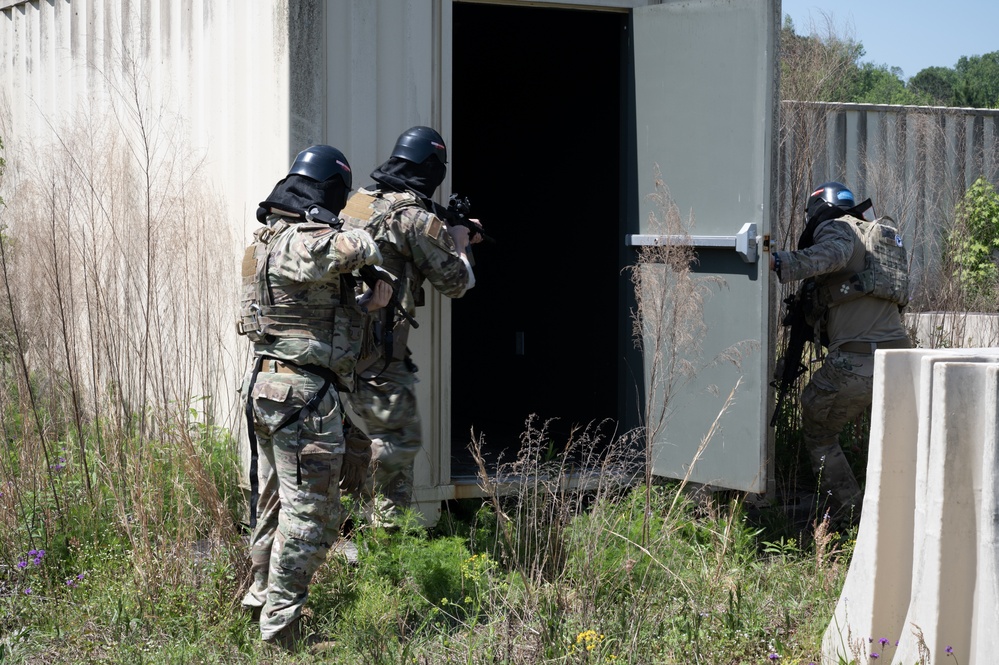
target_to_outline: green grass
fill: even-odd
[[[845,574],[849,544],[832,535],[780,540],[766,523],[780,522],[777,516],[751,518],[737,497],[695,503],[671,485],[588,492],[557,491],[543,483],[510,496],[454,504],[433,531],[414,524],[393,533],[363,527],[354,534],[361,553],[356,568],[333,554],[315,576],[308,605],[307,629],[337,644],[324,663],[767,663],[777,653],[782,663],[818,662],[819,646]],[[311,656],[278,653],[259,642],[257,629],[237,603],[247,576],[246,549],[234,528],[239,512],[233,470],[217,474],[162,453],[163,448],[132,440],[130,454],[161,462],[134,479],[116,479],[96,473],[92,484],[100,500],[90,505],[79,475],[81,468],[70,451],[54,485],[36,481],[45,474],[28,472],[23,446],[8,445],[5,455],[18,458],[23,476],[3,478],[4,529],[0,541],[0,663],[232,663],[311,662]],[[232,442],[212,431],[195,443],[203,459],[231,460]],[[221,485],[215,499],[227,512],[195,505],[206,479]],[[143,492],[120,493],[127,480],[143,482]],[[65,513],[54,514],[53,486]],[[539,520],[544,510],[561,514],[562,518]],[[230,524],[211,524],[223,514]],[[642,519],[650,515],[647,534]]]

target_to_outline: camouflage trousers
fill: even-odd
[[[803,440],[810,457],[811,467],[819,479],[822,494],[832,498],[835,509],[843,512],[860,508],[863,494],[839,442],[839,435],[845,425],[864,412],[872,404],[873,388],[873,355],[833,351],[826,358],[823,364],[813,375],[801,394]]]
[[[422,428],[415,393],[416,376],[402,360],[392,360],[384,370],[380,361],[356,380],[353,393],[343,396],[371,440],[372,459],[362,496],[368,521],[375,525],[390,526],[395,524],[400,510],[411,506],[413,491],[415,458],[422,444]]]
[[[261,639],[271,639],[299,618],[308,596],[308,587],[314,573],[324,561],[329,548],[336,542],[342,523],[339,490],[339,481],[344,450],[341,410],[335,385],[314,408],[304,410],[286,426],[274,431],[285,417],[304,406],[323,386],[323,378],[300,370],[288,371],[284,364],[282,372],[260,371],[252,390],[254,429],[257,437],[259,494],[256,525],[250,540],[252,586],[241,602],[245,607],[260,608]]]

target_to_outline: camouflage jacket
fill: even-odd
[[[359,354],[363,325],[363,312],[355,303],[352,281],[343,277],[364,265],[377,264],[382,260],[379,249],[369,234],[362,230],[340,231],[326,224],[305,222],[293,218],[269,215],[266,226],[255,233],[255,242],[248,248],[243,262],[244,296],[241,317],[256,303],[261,334],[254,344],[254,353],[281,359],[300,365],[316,365],[330,369],[338,375],[347,389],[352,385],[354,368]]]
[[[838,280],[844,276],[864,270],[866,250],[864,244],[850,226],[847,218],[829,220],[819,224],[814,233],[815,244],[802,250],[774,252],[780,261],[779,279],[782,283],[810,278],[815,278],[820,287],[826,282]],[[829,351],[834,350],[846,341],[881,342],[908,338],[897,303],[873,296],[865,296],[829,308],[825,328],[829,341]]]
[[[367,230],[375,240],[383,257],[382,266],[400,280],[400,300],[404,308],[414,317],[417,305],[422,305],[422,289],[424,281],[429,281],[442,295],[453,298],[460,297],[475,283],[471,268],[458,252],[445,223],[425,206],[417,196],[408,192],[389,192],[361,189],[352,196],[340,216],[344,221],[344,229]],[[405,348],[410,326],[401,316],[394,323],[395,346],[392,355],[400,357]],[[384,308],[380,316],[392,315],[391,308]]]

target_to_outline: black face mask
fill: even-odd
[[[263,222],[270,208],[274,207],[289,212],[303,214],[311,206],[318,205],[336,215],[345,207],[349,191],[345,186],[341,177],[337,176],[321,182],[293,173],[277,183],[268,198],[259,204],[257,219]]]
[[[395,191],[412,191],[424,199],[429,200],[443,181],[446,174],[446,165],[435,157],[431,157],[419,164],[397,157],[392,157],[371,173],[371,177],[384,188]]]
[[[828,204],[814,212],[812,216],[807,220],[806,225],[799,240],[798,249],[803,249],[814,245],[814,233],[819,224],[827,220],[847,216],[873,221],[876,217],[870,197],[859,204],[847,209],[842,208]]]

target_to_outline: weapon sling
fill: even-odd
[[[311,365],[302,366],[280,359],[263,356],[257,356],[254,363],[253,372],[247,390],[247,396],[245,409],[250,447],[250,464],[249,469],[251,494],[250,499],[250,529],[255,529],[257,521],[257,506],[259,498],[258,461],[258,446],[254,426],[252,391],[264,360],[268,359],[294,366],[322,377],[324,381],[322,386],[301,408],[285,417],[272,431],[279,431],[298,418],[305,409],[315,409],[326,395],[332,383],[332,378],[328,370]],[[301,474],[300,459],[296,453],[296,483],[301,485]]]

